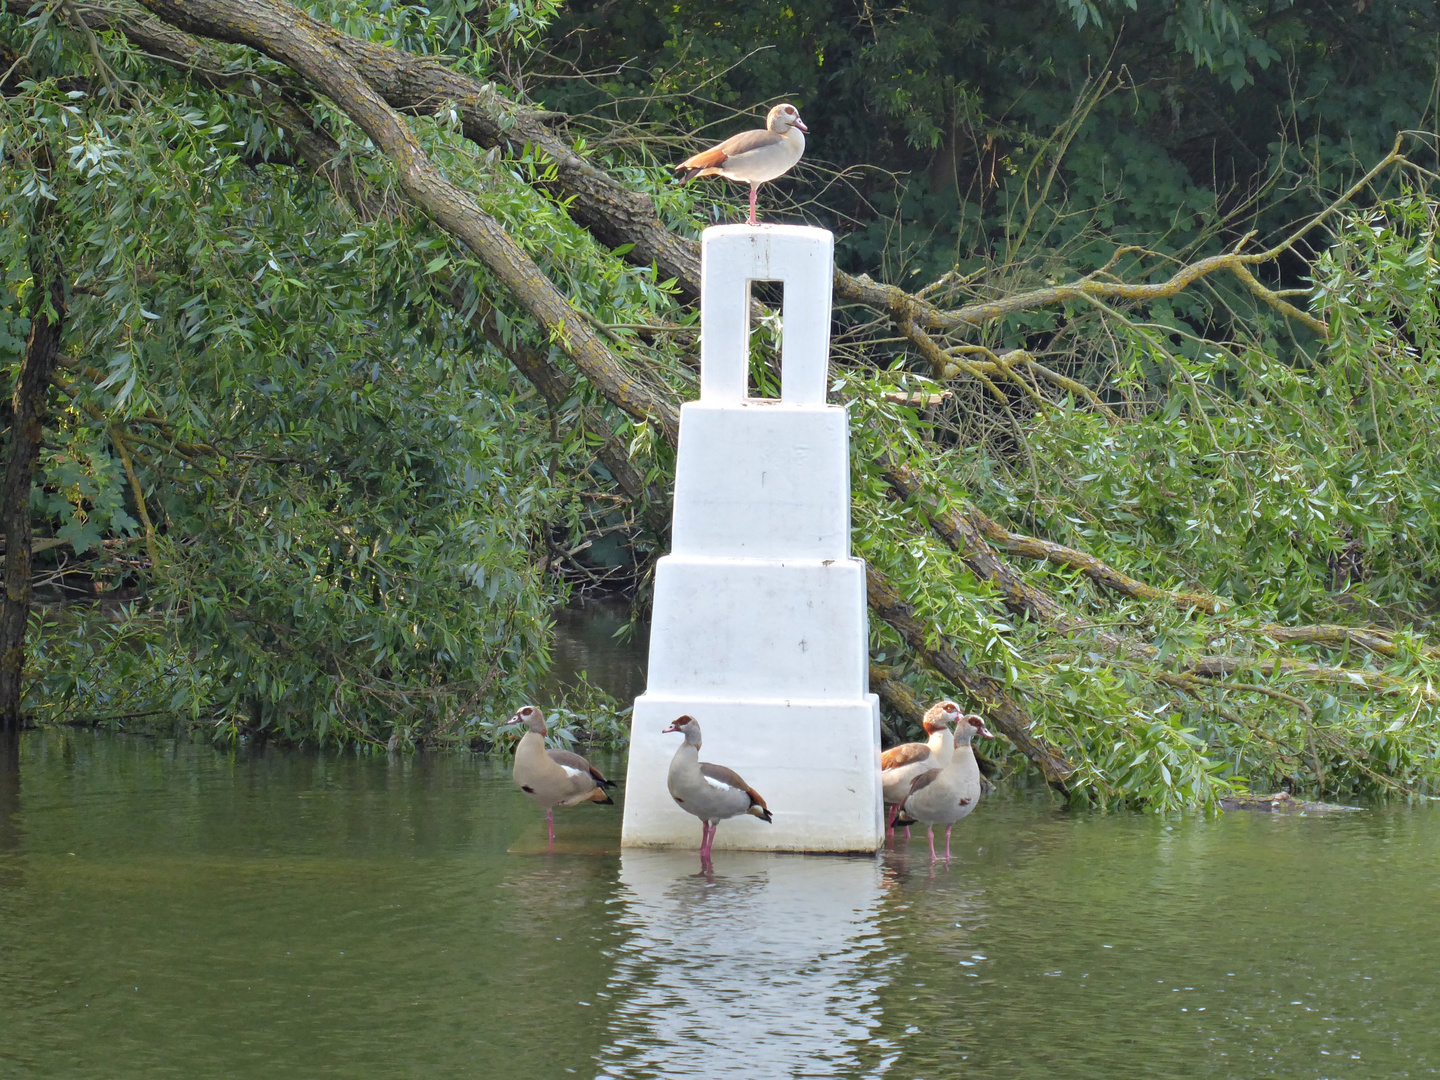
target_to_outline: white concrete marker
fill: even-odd
[[[700,758],[733,768],[765,798],[775,819],[770,825],[748,816],[727,820],[718,828],[716,848],[829,852],[877,850],[883,838],[879,758],[879,705],[868,689],[868,632],[864,564],[850,555],[848,418],[843,407],[826,405],[834,235],[810,227],[733,225],[706,229],[702,238],[701,399],[682,406],[671,551],[657,566],[647,692],[634,702],[622,845],[699,847],[700,823],[673,803],[666,788],[667,768],[681,737],[660,732],[682,713],[698,719],[705,739]],[[783,281],[782,398],[778,401],[747,398],[750,281]]]

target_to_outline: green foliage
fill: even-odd
[[[41,719],[184,720],[229,739],[251,736],[372,746],[496,745],[515,702],[535,697],[549,664],[547,610],[563,590],[539,568],[541,553],[639,517],[594,458],[597,438],[619,437],[648,482],[667,490],[674,462],[655,429],[607,406],[470,255],[403,204],[386,161],[323,102],[311,107],[338,142],[322,174],[252,98],[197,88],[109,34],[92,48],[57,22],[0,9],[2,51],[26,59],[0,114],[0,349],[11,372],[24,346],[29,247],[44,202],[49,242],[72,282],[64,371],[33,506],[47,611],[32,644],[28,706]],[[886,401],[885,389],[934,389],[893,341],[846,340],[835,390],[853,405],[855,544],[967,664],[1006,685],[1077,769],[1073,785],[1100,804],[1206,808],[1245,783],[1353,796],[1437,788],[1436,653],[1426,644],[1440,578],[1435,208],[1420,194],[1350,220],[1322,260],[1295,257],[1284,273],[1313,276],[1313,310],[1332,330],[1323,349],[1221,282],[1139,310],[1094,302],[1029,311],[977,328],[969,341],[1034,349],[1101,394],[1118,421],[1052,393],[993,401],[959,378],[952,406],[925,414]],[[785,96],[801,106],[814,133],[801,186],[817,164],[849,170],[812,213],[843,228],[850,265],[911,286],[958,267],[926,294],[942,304],[1048,285],[1103,263],[1117,280],[1155,280],[1185,256],[1289,219],[1424,117],[1434,58],[1433,5],[1369,5],[1337,22],[1314,4],[1115,0],[838,5],[826,0],[679,5],[448,1],[430,8],[340,0],[311,10],[346,31],[458,62],[564,108],[601,107],[638,128],[596,121],[573,146],[652,198],[664,222],[687,234],[729,202],[711,188],[673,186],[655,165],[674,148],[648,140],[678,123],[734,130],[736,113]],[[495,217],[602,333],[630,371],[678,399],[694,394],[693,313],[653,273],[601,248],[544,189],[555,167],[528,146],[477,154],[444,101],[410,121],[427,155]],[[922,506],[895,502],[876,469],[887,454],[909,464],[942,508],[975,505],[1020,532],[1080,548],[1153,585],[1208,589],[1233,605],[1215,616],[1162,600],[1119,599],[1056,564],[1025,571],[1079,621],[1063,631],[1018,617],[935,536]],[[550,710],[561,744],[619,744],[625,711],[585,682]],[[553,409],[517,379],[498,341],[544,353],[576,389]],[[928,699],[951,695],[876,619],[872,650]],[[1279,631],[1310,620],[1388,627],[1385,652],[1367,653],[1343,632],[1281,647]],[[218,48],[251,85],[277,85],[283,70],[245,50]],[[774,319],[751,342],[754,385],[773,390]],[[611,66],[593,80],[554,80],[556,56]]]
[[[1092,415],[1061,413],[1040,419],[1029,433],[1031,446],[1055,479],[1043,498],[1012,490],[1003,509],[1049,537],[1138,568],[1140,577],[1182,576],[1222,595],[1274,608],[1279,619],[1338,618],[1351,609],[1390,621],[1423,620],[1433,608],[1440,571],[1440,363],[1429,202],[1409,199],[1355,219],[1317,265],[1313,309],[1333,330],[1324,350],[1280,360],[1261,342],[1207,343],[1187,351],[1175,347],[1174,326],[1125,320],[1114,325],[1121,352],[1113,384],[1131,393],[1140,387],[1159,388],[1160,398],[1139,423],[1108,427]]]
[[[1281,362],[1255,342],[1208,343],[1185,355],[1171,326],[1117,318],[1110,328],[1123,347],[1109,385],[1134,403],[1125,423],[1107,423],[1094,413],[1058,407],[1030,417],[1024,438],[1040,470],[1023,469],[974,445],[943,445],[912,410],[890,405],[879,395],[899,377],[912,389],[925,382],[899,373],[842,381],[842,392],[855,398],[856,548],[889,574],[968,663],[1010,685],[1048,736],[1079,766],[1079,784],[1102,803],[1121,801],[1158,809],[1211,804],[1241,780],[1268,789],[1280,784],[1345,797],[1440,789],[1440,656],[1420,635],[1431,634],[1440,570],[1440,269],[1433,255],[1440,204],[1416,196],[1353,217],[1317,265],[1313,309],[1332,329],[1328,347]],[[1093,632],[1065,637],[1006,614],[999,595],[972,577],[933,535],[918,508],[890,500],[872,464],[886,453],[903,455],[948,506],[971,501],[1016,530],[1077,548],[1153,585],[1204,589],[1236,602],[1222,615],[1110,597],[1069,571],[1042,568],[1027,576],[1090,621]],[[1315,622],[1393,627],[1394,656],[1369,655],[1340,639],[1280,651],[1269,628]],[[1233,660],[1232,675],[1182,692],[1158,678],[1213,654]],[[872,629],[876,649],[895,653],[897,644],[883,625]],[[931,698],[946,692],[921,671],[909,676]],[[1266,668],[1280,656],[1312,667]],[[1120,640],[1118,651],[1097,645],[1100,633]]]
[[[0,123],[0,289],[20,298],[31,287],[24,246],[38,200],[54,200],[57,242],[72,285],[64,377],[69,396],[58,394],[33,505],[36,536],[64,541],[41,556],[42,595],[56,602],[34,634],[26,706],[34,716],[122,723],[176,716],[212,727],[217,736],[401,746],[463,740],[531,693],[548,669],[549,611],[559,586],[536,568],[531,546],[554,527],[581,527],[594,454],[572,410],[597,404],[584,394],[553,416],[452,305],[487,305],[506,340],[551,347],[447,238],[403,212],[359,217],[324,179],[282,163],[294,150],[240,101],[189,86],[110,38],[104,60],[146,93],[121,101],[72,77],[95,67],[85,43],[0,14],[0,35],[30,46],[31,79],[5,100]],[[597,318],[636,324],[672,302],[650,274],[624,267],[528,185],[540,163],[478,158],[444,122],[416,125],[427,146]],[[335,19],[392,40],[434,32],[419,9],[392,9],[389,25],[360,7]],[[343,161],[377,193],[392,183],[356,131],[336,123]],[[6,321],[0,341],[7,370],[16,369],[27,327]],[[490,36],[517,42],[543,22],[544,4]],[[145,528],[115,438],[128,447],[153,529]],[[274,67],[236,49],[263,79]]]
[[[581,672],[578,685],[566,689],[565,702],[546,710],[547,745],[584,753],[593,748],[621,751],[628,745],[632,706],[620,704],[609,692],[591,683],[586,672]],[[497,717],[479,722],[471,731],[471,744],[484,748],[504,748],[509,752],[525,731],[519,726],[507,726],[508,717]]]

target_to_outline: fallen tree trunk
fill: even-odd
[[[1214,615],[1229,606],[1224,600],[1204,593],[1163,591],[1125,575],[1085,552],[1048,541],[1011,532],[970,504],[961,509],[940,507],[926,491],[920,477],[901,463],[892,459],[881,463],[884,478],[901,500],[915,499],[924,509],[935,532],[959,554],[979,579],[991,582],[1001,592],[1009,609],[1061,630],[1075,629],[1066,621],[1072,619],[1049,594],[1026,583],[994,555],[992,544],[1009,554],[1040,560],[1081,572],[1097,584],[1130,598],[1165,601],[1181,607],[1192,607]]]
[[[165,21],[184,30],[250,46],[291,67],[341,108],[395,165],[401,188],[435,223],[470,249],[579,367],[598,390],[631,415],[661,425],[670,441],[676,438],[677,409],[656,390],[634,376],[504,228],[434,166],[411,131],[372,88],[338,46],[353,39],[287,3],[248,0],[146,0],[144,5]]]

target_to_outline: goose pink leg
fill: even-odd
[[[947,826],[945,849],[945,859],[947,863],[951,861],[951,855],[950,844],[953,825]]]
[[[746,224],[753,226],[758,225],[756,214],[756,207],[758,191],[758,185],[752,184],[750,189],[749,200],[749,216]]]
[[[553,810],[547,810],[546,815],[548,835],[548,842],[553,845],[555,837],[553,814]]]
[[[934,843],[933,830],[933,826],[927,826],[927,835],[929,842],[930,855],[932,864],[938,860]]]
[[[887,811],[886,832],[887,839],[893,837],[894,833],[894,822],[899,813],[899,808],[898,804],[892,804]]]

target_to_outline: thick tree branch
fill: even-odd
[[[161,61],[184,72],[193,81],[217,91],[249,99],[284,132],[295,153],[316,174],[325,177],[362,220],[375,220],[397,210],[350,168],[337,141],[315,122],[310,112],[284,88],[250,74],[237,72],[205,41],[173,27],[133,4],[75,3],[72,8],[89,29],[121,32],[130,42]]]
[[[265,84],[225,71],[224,61],[203,40],[183,32],[140,10],[119,24],[110,9],[101,5],[84,5],[78,10],[94,28],[122,29],[132,41],[211,88],[252,98],[288,133],[306,166],[315,174],[335,181],[337,191],[363,219],[372,219],[387,211],[380,195],[342,164],[339,143],[315,125],[311,114]],[[469,324],[493,347],[502,352],[553,407],[561,407],[573,396],[574,388],[565,376],[534,349],[505,341],[497,331],[491,306],[483,301],[472,313]],[[622,490],[643,507],[652,530],[663,537],[669,525],[662,497],[647,488],[618,439],[586,408],[587,427],[601,439],[594,452]],[[469,310],[459,286],[453,286],[445,298],[456,311]]]
[[[1201,259],[1180,268],[1165,282],[1142,284],[1118,282],[1089,275],[1072,283],[1015,294],[993,300],[977,301],[949,311],[894,286],[875,283],[865,276],[843,281],[837,276],[837,293],[844,299],[891,312],[898,323],[902,318],[928,330],[945,330],[968,326],[978,326],[1021,312],[1061,305],[1069,301],[1087,298],[1133,302],[1146,302],[1173,297],[1203,279],[1227,270],[1238,277],[1247,289],[1324,337],[1328,332],[1324,324],[1288,304],[1254,278],[1248,267],[1272,260],[1276,257],[1269,252],[1246,255],[1234,251]]]
[[[553,342],[566,352],[599,391],[631,415],[654,422],[675,439],[676,407],[632,374],[502,226],[434,166],[411,131],[360,74],[340,47],[355,40],[280,0],[145,0],[145,6],[166,22],[190,32],[250,46],[289,66],[334,102],[395,165],[400,186],[438,225],[467,246],[545,329]]]
[[[1074,628],[1066,625],[1067,616],[1051,595],[1026,583],[995,556],[992,545],[1007,553],[1045,561],[1083,573],[1097,584],[1130,598],[1161,601],[1183,607],[1192,607],[1214,615],[1230,606],[1221,598],[1198,592],[1175,592],[1159,589],[1125,575],[1092,555],[1056,543],[1011,532],[970,504],[963,511],[941,507],[925,491],[922,479],[902,463],[892,460],[882,462],[882,474],[901,500],[916,500],[923,507],[935,532],[956,550],[979,579],[988,581],[1000,591],[1010,609],[1062,631]]]

